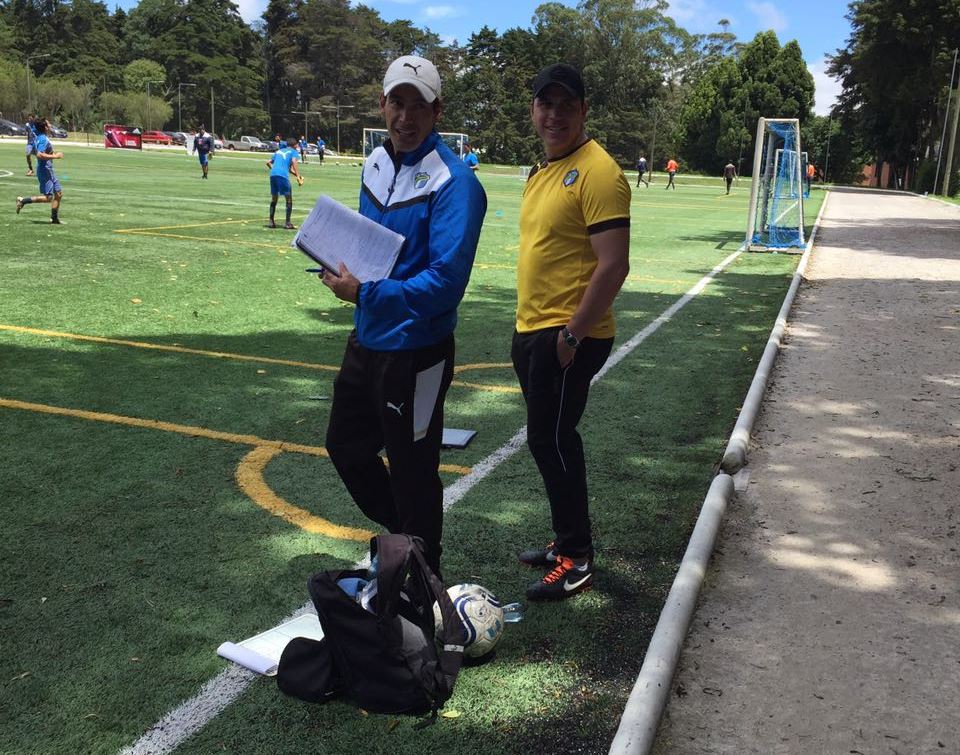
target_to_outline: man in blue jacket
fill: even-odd
[[[326,443],[331,459],[355,502],[366,516],[393,533],[404,533],[424,539],[427,563],[439,574],[443,512],[443,486],[438,473],[442,435],[444,398],[453,376],[454,338],[458,307],[468,283],[486,207],[486,193],[470,169],[443,143],[435,128],[442,111],[440,76],[430,60],[405,55],[392,62],[385,73],[380,104],[390,138],[366,159],[362,174],[359,212],[406,238],[390,277],[362,283],[343,265],[322,275],[323,282],[339,299],[355,303],[355,329],[349,336],[340,372],[336,378]],[[389,469],[378,454],[385,448]]]

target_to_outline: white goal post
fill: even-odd
[[[798,119],[770,119],[761,117],[758,121],[753,164],[753,172],[746,238],[747,248],[752,251],[785,250],[804,247],[803,190],[804,153],[800,150],[800,128]]]
[[[386,141],[389,135],[387,129],[377,128],[363,128],[363,157],[365,158]],[[464,154],[464,145],[469,143],[469,136],[463,133],[451,132],[439,132],[442,139],[461,160]]]

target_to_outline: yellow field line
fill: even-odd
[[[183,240],[192,240],[225,244],[237,244],[272,249],[284,252],[290,251],[290,246],[279,246],[275,244],[270,244],[243,240],[234,238],[228,239],[190,236],[181,234],[162,233],[151,231],[139,231],[131,230],[122,232],[131,235],[141,235],[157,237],[171,238]],[[122,231],[114,231],[119,233]]]
[[[330,456],[325,448],[260,438],[252,435],[228,433],[199,427],[113,414],[67,408],[0,398],[0,407],[134,427],[158,430],[192,436],[254,446],[235,467],[235,478],[239,487],[255,504],[271,514],[312,533],[324,535],[333,538],[366,542],[375,534],[363,529],[340,526],[291,504],[271,490],[262,476],[268,463],[284,451],[323,457]],[[471,471],[469,467],[444,464],[439,467],[439,471],[464,475]]]
[[[0,398],[0,407],[10,408],[108,423],[131,427],[151,429],[197,437],[254,446],[274,448],[283,452],[291,452],[320,457],[330,457],[325,448],[286,441],[266,439],[253,435],[232,433],[176,423],[132,417],[110,413],[97,412]],[[462,475],[468,474],[472,469],[461,465],[444,464],[439,466],[440,471]]]
[[[68,333],[19,326],[0,324],[0,331],[16,332],[42,336],[116,345],[209,357],[304,368],[323,371],[336,372],[340,370],[338,366],[327,365],[283,359],[204,350],[178,346]],[[480,363],[455,366],[454,374],[475,369],[498,369],[511,367],[512,363]],[[508,386],[469,384],[454,380],[453,384],[463,387],[472,387],[493,392],[513,392],[518,389]]]
[[[291,360],[196,349],[178,346],[134,341],[45,330],[26,327],[0,324],[0,330],[84,341],[187,354],[219,358],[296,367],[326,371],[337,372],[340,367]]]
[[[254,446],[264,446],[286,451],[321,457],[328,457],[328,453],[324,448],[282,441],[266,439],[253,435],[231,433],[200,427],[114,414],[47,405],[0,398],[0,407],[25,410],[60,416],[64,416],[131,427],[152,429],[184,435]]]
[[[174,230],[219,225],[245,223],[254,222],[254,219],[226,219],[228,220],[214,221],[199,223],[176,225],[122,229],[115,229],[114,232],[119,233],[138,233],[146,231]]]
[[[257,446],[244,456],[236,468],[235,477],[239,488],[262,508],[272,514],[306,531],[337,539],[352,540],[366,543],[374,536],[373,532],[358,528],[340,526],[291,504],[276,494],[267,484],[263,476],[265,468],[270,461],[283,451],[265,446]]]

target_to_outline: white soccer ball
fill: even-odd
[[[456,584],[447,590],[456,612],[466,631],[465,655],[472,658],[479,658],[492,651],[502,636],[504,627],[503,611],[500,602],[492,593],[482,586],[474,584]],[[435,602],[433,607],[436,627],[438,633],[442,628],[442,617],[439,604]]]

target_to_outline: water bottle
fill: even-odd
[[[506,605],[502,607],[503,613],[503,619],[505,623],[519,623],[523,618],[524,608],[523,603],[515,602]]]

